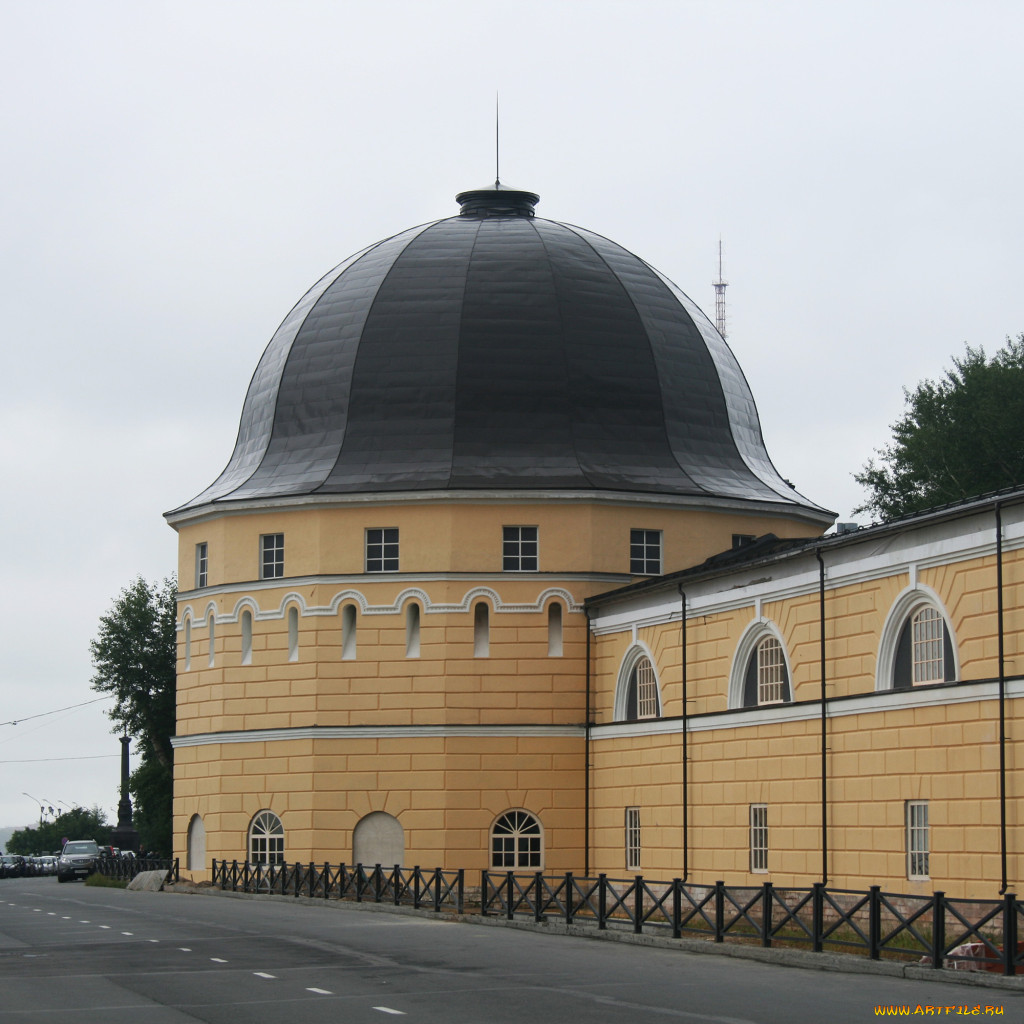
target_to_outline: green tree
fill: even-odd
[[[892,427],[893,441],[877,453],[881,461],[870,460],[854,478],[870,492],[866,501],[854,512],[872,512],[883,521],[1024,482],[1024,334],[1012,339],[989,360],[983,349],[966,346],[966,353],[937,381],[925,380],[912,391],[905,389],[906,412]]]
[[[153,585],[140,577],[122,591],[109,612],[101,618],[98,634],[91,645],[94,669],[93,690],[115,696],[115,704],[108,713],[115,725],[113,732],[132,736],[141,761],[133,772],[130,787],[134,800],[135,822],[143,847],[169,854],[171,849],[171,809],[173,766],[173,752],[170,741],[175,729],[176,643],[176,583],[172,578]]]
[[[6,844],[7,853],[25,856],[51,854],[60,850],[65,839],[94,839],[101,845],[109,845],[110,824],[106,821],[104,813],[97,807],[90,809],[76,807],[57,816],[54,821],[41,823],[38,827],[15,831]]]

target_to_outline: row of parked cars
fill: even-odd
[[[58,857],[49,855],[32,857],[5,854],[0,859],[0,878],[54,875],[58,873]]]
[[[51,856],[26,857],[6,854],[0,857],[0,878],[56,875],[59,883],[85,877],[96,871],[101,858],[112,858],[135,857],[131,851],[122,852],[118,848],[98,845],[94,840],[74,840],[66,843],[59,855]]]

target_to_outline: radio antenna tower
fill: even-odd
[[[722,271],[723,257],[722,241],[720,236],[718,250],[718,277],[713,283],[716,296],[715,302],[716,322],[716,328],[724,340],[727,336],[726,323],[725,291],[729,283],[724,280]]]

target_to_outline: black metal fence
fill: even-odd
[[[397,865],[390,869],[377,865],[370,867],[359,864],[352,866],[308,863],[255,864],[213,860],[212,865],[212,884],[224,890],[330,899],[346,899],[411,906],[417,909],[428,908],[438,912],[446,908],[462,914],[465,903],[464,870],[444,872],[440,867],[426,872],[418,866],[406,870]]]
[[[770,882],[754,887],[728,887],[721,881],[705,886],[653,881],[637,875],[634,879],[592,878],[482,871],[479,891],[465,889],[465,871],[356,865],[268,864],[213,860],[212,883],[220,889],[255,893],[375,902],[514,919],[559,920],[569,924],[590,923],[600,930],[625,930],[759,945],[847,953],[921,963],[935,968],[981,970],[1013,976],[1024,969],[1024,942],[1018,941],[1024,907],[1012,893],[995,900],[950,899],[942,891],[923,896],[883,892],[879,885],[866,890],[831,889],[820,883],[806,889],[777,888]]]
[[[179,859],[126,857],[103,857],[98,860],[97,872],[103,875],[117,880],[130,881],[142,871],[158,870],[165,871],[165,883],[175,883],[180,880]]]

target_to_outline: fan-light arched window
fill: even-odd
[[[543,838],[540,822],[536,817],[524,810],[511,810],[500,816],[491,828],[491,866],[497,870],[539,870],[542,866]]]
[[[618,721],[635,721],[661,718],[662,708],[659,684],[655,668],[645,648],[635,646],[629,650],[621,663],[616,693],[614,715]]]
[[[752,621],[745,630],[736,649],[729,683],[729,708],[753,708],[791,702],[793,698],[789,662],[782,636],[771,621],[759,618]]]
[[[270,810],[262,810],[255,816],[250,826],[248,839],[249,861],[254,864],[280,864],[284,862],[284,829],[280,818]]]
[[[956,678],[951,639],[943,616],[933,605],[921,605],[909,615],[903,625],[897,642],[893,664],[892,685],[894,689],[904,689],[919,685],[952,681]]]

